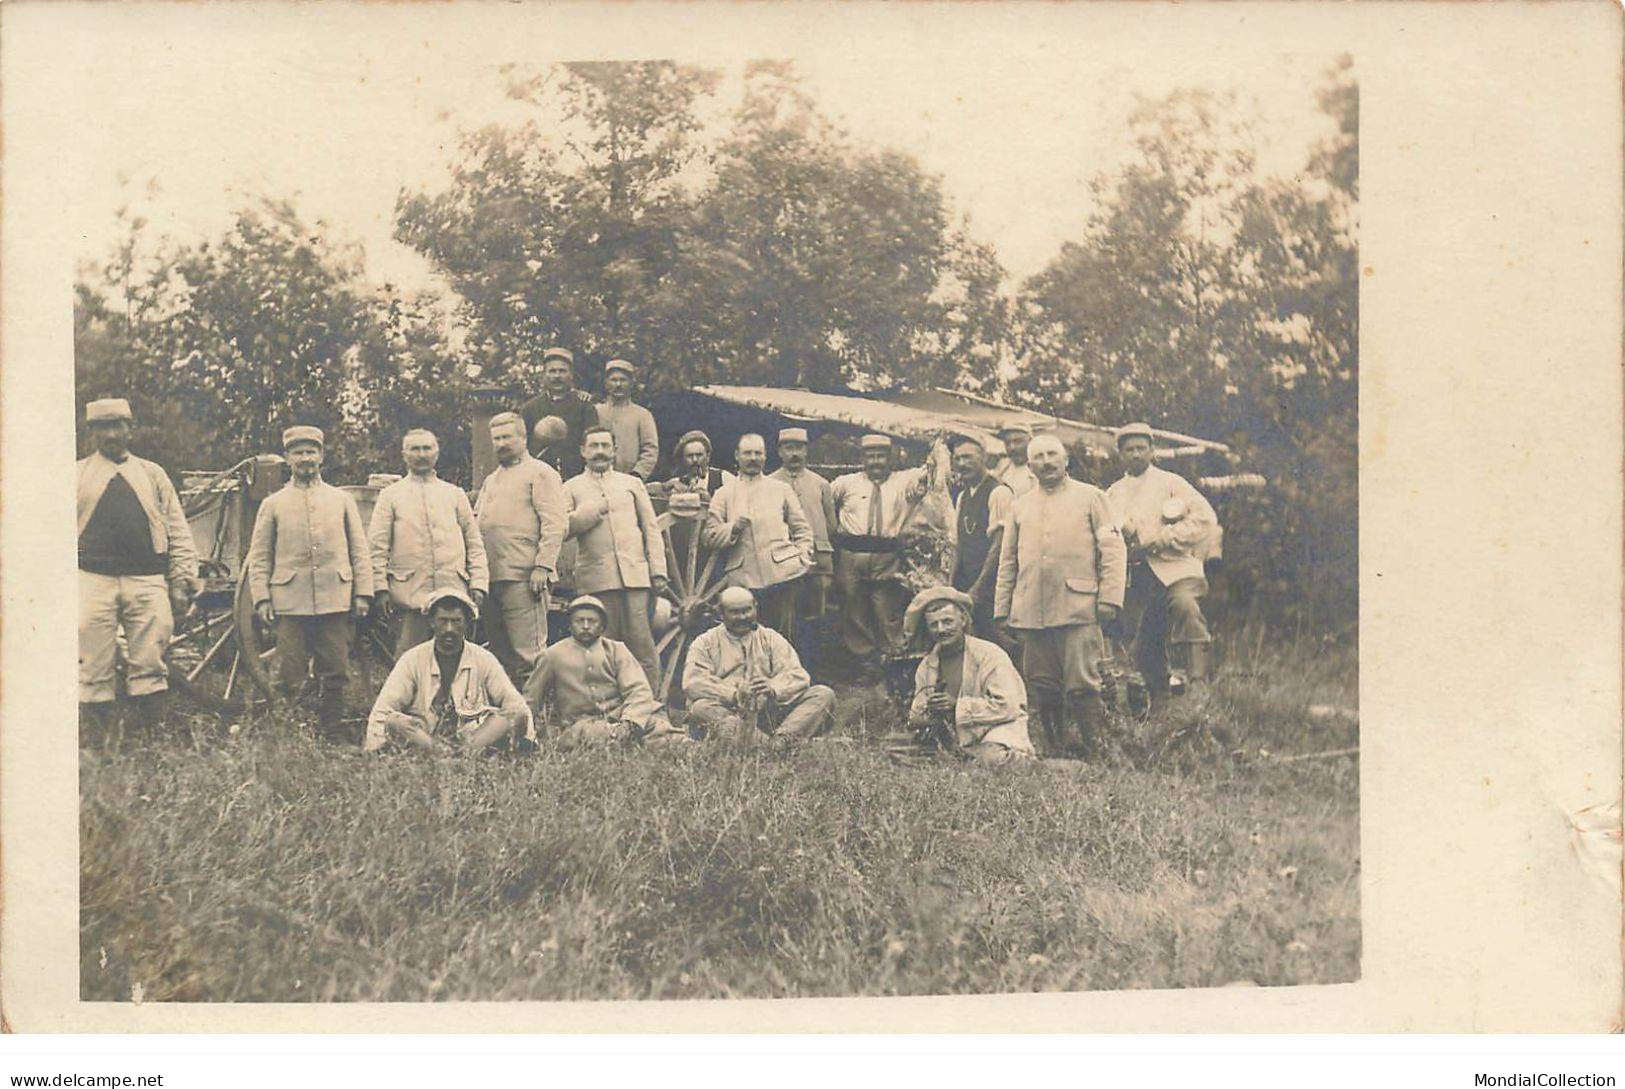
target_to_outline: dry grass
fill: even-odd
[[[841,738],[790,751],[698,745],[678,755],[620,751],[464,761],[365,756],[318,745],[285,723],[261,721],[226,739],[205,719],[177,719],[168,735],[82,756],[81,991],[83,999],[126,999],[138,983],[148,1001],[670,998],[904,994],[1339,982],[1358,977],[1358,768],[1346,757],[1281,764],[1257,752],[1306,752],[1358,744],[1352,723],[1319,724],[1306,713],[1311,703],[1353,704],[1353,661],[1299,652],[1292,661],[1240,661],[1202,704],[1187,703],[1145,725],[1110,766],[893,767],[868,739],[894,725],[876,692],[845,693]]]

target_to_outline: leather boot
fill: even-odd
[[[329,741],[342,741],[344,710],[344,686],[342,682],[323,681],[319,683],[316,694],[317,704],[317,733],[321,739]]]
[[[82,749],[102,749],[110,746],[117,719],[117,704],[109,702],[96,703],[80,703],[79,708],[79,742]]]
[[[135,722],[142,731],[149,734],[155,733],[168,717],[168,691],[160,691],[137,696],[132,696],[129,701]]]
[[[1193,643],[1184,644],[1185,661],[1189,683],[1193,685],[1201,684],[1210,679],[1210,643]]]
[[[1062,702],[1060,693],[1045,687],[1035,687],[1031,692],[1037,728],[1032,739],[1041,756],[1055,757],[1063,755],[1062,718]]]
[[[1075,750],[1083,759],[1096,759],[1100,752],[1100,732],[1104,727],[1106,719],[1106,710],[1100,693],[1092,690],[1080,690],[1066,693],[1066,714],[1067,724]]]

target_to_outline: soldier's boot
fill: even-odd
[[[1185,659],[1189,683],[1193,685],[1205,684],[1211,677],[1211,643],[1185,643]]]
[[[166,690],[131,697],[129,703],[136,726],[144,734],[150,736],[156,734],[167,718],[169,710],[169,694]]]
[[[342,682],[324,681],[319,682],[316,695],[317,705],[317,734],[320,739],[332,742],[344,741],[344,693],[345,687]]]
[[[114,702],[79,703],[79,736],[81,749],[107,749],[113,745],[118,718],[118,707]]]
[[[1106,725],[1106,709],[1100,693],[1092,690],[1077,690],[1066,693],[1066,718],[1074,749],[1081,758],[1089,760],[1099,759],[1102,751],[1101,735]]]
[[[1061,692],[1046,685],[1034,684],[1030,690],[1036,728],[1031,739],[1041,756],[1056,757],[1063,755],[1061,728]]]

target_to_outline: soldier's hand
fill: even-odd
[[[386,620],[393,610],[393,604],[389,594],[385,592],[380,592],[375,596],[373,614],[376,620]]]
[[[1115,621],[1121,612],[1118,606],[1106,603],[1097,603],[1096,612],[1098,621],[1103,625],[1109,624]]]
[[[539,599],[546,593],[550,579],[550,573],[547,569],[538,567],[531,570],[528,580],[529,591],[535,599]]]
[[[754,696],[759,697],[764,697],[770,693],[771,689],[770,685],[767,679],[763,677],[756,677],[747,682],[747,690]]]
[[[352,617],[357,620],[363,620],[368,614],[371,607],[371,600],[365,596],[357,595],[352,602],[351,611]]]
[[[482,608],[487,595],[487,591],[480,589],[472,589],[470,595],[475,605],[477,610]]]
[[[927,698],[926,706],[928,710],[936,714],[947,714],[954,711],[954,700],[944,691],[934,691]]]
[[[747,514],[740,514],[735,520],[733,524],[733,536],[736,538],[752,526],[752,522],[751,517]]]
[[[652,575],[652,587],[655,593],[663,595],[667,593],[669,589],[669,580],[665,575]]]
[[[267,626],[273,625],[275,618],[275,613],[271,602],[267,600],[260,603],[256,606],[256,614],[261,623]]]
[[[178,579],[170,583],[169,590],[173,611],[179,613],[184,613],[190,604],[193,596],[193,588],[189,579]]]

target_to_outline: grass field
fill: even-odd
[[[844,691],[840,737],[794,750],[696,745],[678,754],[620,751],[459,760],[367,756],[319,745],[283,722],[254,721],[228,739],[212,720],[177,714],[165,734],[81,755],[81,996],[88,1000],[416,1000],[772,997],[1325,983],[1357,979],[1359,965],[1357,761],[1341,756],[1282,762],[1278,757],[1357,746],[1353,718],[1310,715],[1311,704],[1355,705],[1352,654],[1307,654],[1236,662],[1205,699],[1182,701],[1144,725],[1119,759],[1086,768],[1040,764],[999,769],[893,766],[871,740],[896,726],[877,690]]]

